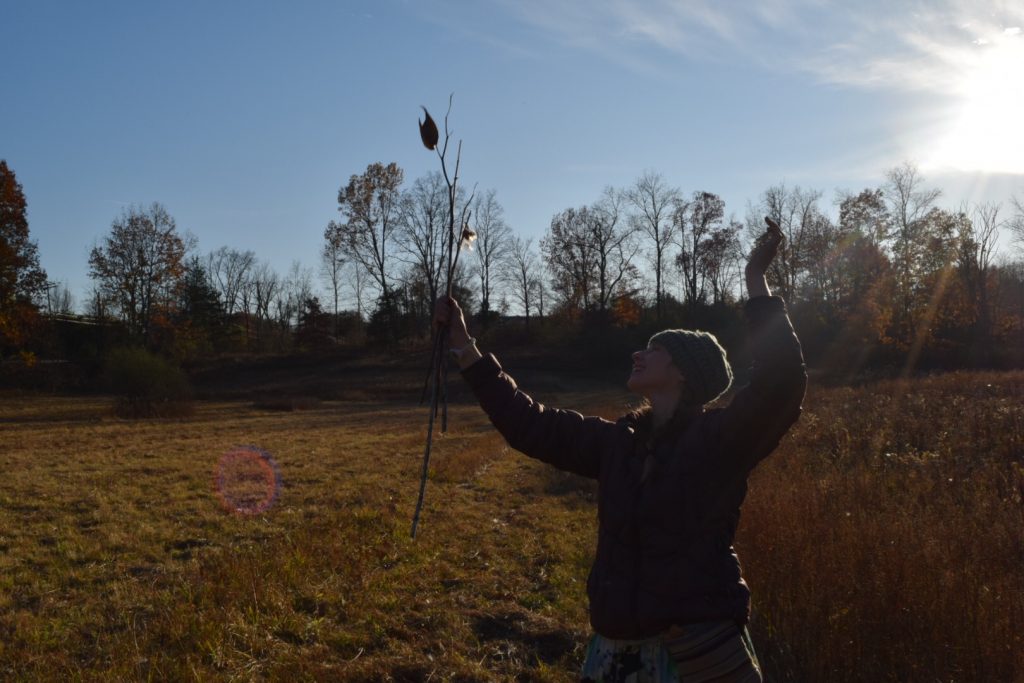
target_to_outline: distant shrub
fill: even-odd
[[[165,359],[141,348],[124,348],[115,350],[108,355],[105,365],[105,375],[109,389],[116,396],[115,413],[120,416],[129,418],[152,417],[179,417],[194,413],[191,388],[184,373]]]

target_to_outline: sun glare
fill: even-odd
[[[1024,36],[1018,27],[1005,29],[994,38],[976,40],[970,63],[965,64],[963,80],[959,88],[961,104],[951,113],[951,119],[933,149],[929,166],[988,173],[1024,173],[1024,44]]]

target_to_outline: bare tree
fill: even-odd
[[[700,267],[706,279],[711,285],[712,304],[729,301],[735,285],[739,284],[743,258],[739,237],[743,225],[731,218],[728,225],[712,231],[700,253]]]
[[[973,220],[960,222],[959,247],[959,267],[970,304],[974,310],[975,336],[983,343],[987,342],[991,334],[991,322],[992,318],[989,298],[989,280],[992,269],[999,232],[1009,221],[999,219],[1000,205],[989,203],[975,206],[973,212]]]
[[[538,264],[536,255],[532,249],[532,239],[524,240],[518,236],[511,238],[508,262],[504,265],[507,279],[513,285],[511,289],[513,297],[522,308],[526,317],[526,325],[529,326],[530,312],[538,282]]]
[[[406,274],[406,280],[420,280],[427,288],[427,301],[421,302],[429,308],[437,298],[445,276],[445,252],[448,234],[448,189],[441,172],[431,172],[415,180],[411,188],[403,193],[401,200],[401,240],[397,259],[408,265],[415,273]],[[459,206],[464,203],[464,193],[458,188],[456,201]]]
[[[990,270],[995,256],[1000,229],[1009,223],[1005,219],[998,218],[1001,208],[1000,204],[988,203],[975,206],[972,224],[972,240],[977,246],[975,253],[975,263],[979,273],[984,274]]]
[[[543,275],[545,268],[542,263],[539,268],[540,272],[532,282],[533,292],[536,303],[536,309],[539,320],[543,323],[546,309],[545,303],[548,299],[549,288],[546,280]]]
[[[720,228],[724,215],[724,201],[717,195],[703,191],[696,191],[689,202],[679,201],[673,213],[673,222],[676,229],[675,237],[679,242],[680,252],[676,260],[684,279],[683,286],[686,301],[692,305],[705,301],[705,286],[709,275],[707,269],[712,263],[704,252],[711,248],[711,239],[714,232]],[[723,248],[727,245],[723,243],[719,246]]]
[[[887,241],[891,255],[895,279],[895,328],[898,338],[909,344],[916,333],[915,312],[919,290],[924,279],[920,266],[925,259],[928,242],[927,233],[936,223],[927,219],[941,191],[923,187],[923,180],[916,167],[907,162],[886,172],[886,184],[882,187],[891,218],[891,232]]]
[[[669,187],[661,175],[652,171],[646,171],[627,192],[626,196],[635,211],[632,217],[635,227],[648,237],[653,243],[653,258],[655,282],[655,300],[657,319],[662,319],[664,256],[665,249],[670,245],[672,213],[680,200],[680,193],[678,189]]]
[[[363,300],[368,278],[363,268],[359,264],[353,263],[349,269],[349,282],[351,286],[356,307],[356,311],[358,319],[363,321]]]
[[[286,331],[290,326],[291,320],[298,314],[289,291],[285,287],[286,281],[282,280],[281,285],[276,291],[272,301],[274,312],[274,318],[277,325],[282,331]]]
[[[89,291],[85,307],[85,315],[99,321],[107,320],[110,316],[110,310],[112,306],[103,290],[102,286],[98,283],[94,282]]]
[[[768,188],[762,195],[758,204],[749,206],[747,218],[747,234],[752,243],[764,230],[763,216],[768,215],[778,222],[786,238],[780,247],[777,257],[773,260],[768,273],[769,280],[780,295],[788,301],[792,301],[797,294],[801,276],[806,272],[809,245],[823,215],[818,205],[822,192],[815,190],[804,190],[799,187],[787,188],[784,183]]]
[[[886,174],[886,183],[882,190],[890,208],[890,212],[893,218],[893,227],[897,232],[896,239],[900,238],[899,233],[904,233],[913,229],[914,224],[924,218],[941,194],[941,190],[923,188],[923,180],[917,168],[908,162],[888,170]]]
[[[336,338],[338,335],[339,298],[342,281],[342,275],[344,266],[347,261],[341,246],[338,242],[330,240],[325,229],[325,240],[320,252],[320,273],[323,280],[327,285],[332,296],[333,304],[334,323],[333,331]]]
[[[1024,248],[1024,202],[1016,196],[1012,196],[1011,201],[1014,210],[1014,214],[1009,220],[1007,226],[1014,235],[1017,242]]]
[[[389,250],[400,222],[399,217],[400,188],[404,174],[397,164],[391,163],[386,166],[378,162],[369,165],[364,174],[351,176],[349,183],[338,191],[338,201],[343,220],[339,222],[332,221],[328,226],[325,238],[329,241],[336,242],[348,256],[360,264],[378,285],[383,301],[388,302],[390,294]]]
[[[66,281],[62,282],[59,281],[50,283],[51,287],[48,293],[49,306],[52,313],[58,315],[70,315],[74,314],[74,298],[70,289]]]
[[[89,258],[90,276],[100,284],[106,299],[114,302],[132,334],[141,339],[148,339],[155,312],[174,306],[176,289],[185,270],[186,244],[178,234],[174,220],[162,205],[154,203],[147,209],[132,206],[113,221],[110,234],[104,238],[102,246],[93,247]]]
[[[298,260],[292,262],[288,274],[282,283],[282,290],[288,301],[288,307],[289,317],[283,322],[290,327],[295,322],[304,302],[313,297],[313,273],[311,269],[303,267]]]
[[[626,221],[623,209],[624,194],[608,186],[603,191],[598,201],[589,208],[589,237],[592,241],[596,255],[596,302],[598,310],[603,313],[610,309],[612,301],[623,286],[628,286],[640,276],[633,262],[639,250],[639,245],[636,239],[636,229]]]
[[[271,311],[272,304],[281,289],[282,283],[280,278],[274,269],[266,262],[261,262],[253,269],[249,279],[255,308],[257,343],[259,347],[263,342],[265,325],[272,320]]]
[[[481,312],[486,320],[491,308],[491,303],[494,287],[500,279],[498,275],[502,269],[502,264],[508,259],[511,236],[511,229],[505,222],[503,216],[503,208],[496,198],[496,193],[493,189],[477,197],[473,204],[471,215],[472,229],[476,234],[475,247],[477,258],[476,272],[480,280]]]
[[[206,270],[212,284],[220,296],[226,312],[229,316],[235,313],[243,303],[244,292],[247,286],[248,275],[256,260],[255,254],[252,250],[242,251],[223,246],[218,249],[210,252],[207,257]]]

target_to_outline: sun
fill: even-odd
[[[962,67],[962,80],[957,89],[959,104],[955,107],[930,155],[929,166],[976,172],[1024,174],[1024,56],[1024,38],[1019,27],[1005,29],[991,40],[978,40]]]

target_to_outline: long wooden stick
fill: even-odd
[[[411,536],[415,539],[417,527],[424,498],[429,465],[429,460],[432,444],[434,418],[436,410],[438,395],[438,384],[435,380],[433,387],[431,408],[429,412],[428,430],[422,467],[420,489],[412,523]]]
[[[442,415],[442,433],[446,432],[447,424],[447,395],[446,388],[447,370],[446,345],[449,328],[445,326],[438,330],[431,361],[431,373],[434,379],[431,404],[428,421],[428,431],[424,453],[419,494],[412,524],[411,534],[414,539],[422,507],[429,470],[429,460],[432,446],[433,428],[442,392],[444,397],[444,411]],[[452,293],[452,253],[455,235],[455,203],[461,155],[461,140],[458,144],[455,167],[453,177],[449,176],[446,161],[446,155],[450,138],[450,131],[448,121],[453,99],[453,93],[449,99],[449,106],[444,119],[445,134],[443,148],[436,150],[441,162],[443,175],[449,190],[449,230],[446,257],[447,274],[446,291],[449,298]]]
[[[443,333],[447,331],[447,327],[439,327],[435,333],[433,343],[430,359],[430,363],[427,374],[424,380],[424,383],[419,404],[422,405],[425,400],[431,384],[431,379],[434,375],[438,362],[437,356],[439,348],[441,344],[441,337]]]

